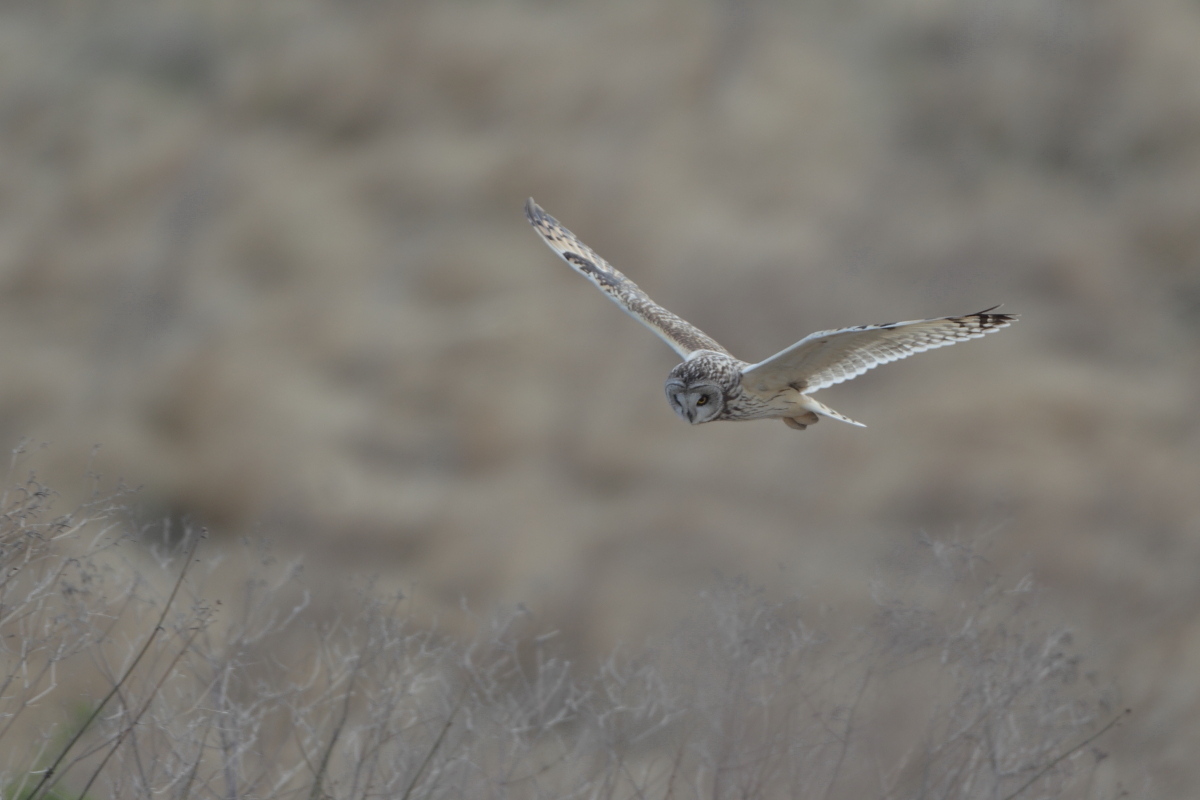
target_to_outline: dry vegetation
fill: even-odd
[[[31,479],[0,498],[0,630],[5,631],[0,672],[0,787],[5,797],[454,798],[1054,798],[1110,796],[1120,788],[1098,770],[1105,756],[1093,744],[1124,716],[1081,666],[1067,635],[1033,622],[1031,585],[1004,586],[966,546],[929,546],[927,565],[945,590],[968,601],[931,609],[881,602],[872,622],[858,629],[806,622],[793,603],[776,603],[738,581],[706,594],[687,623],[651,651],[617,654],[589,672],[561,657],[554,631],[539,631],[527,610],[479,621],[477,635],[465,642],[410,621],[403,598],[366,590],[344,596],[331,617],[317,610],[298,572],[247,550],[244,605],[224,609],[204,597],[205,578],[219,569],[197,531],[185,532],[169,551],[146,545],[146,533],[119,521],[121,509],[109,499],[95,501],[71,515],[52,517],[53,494]]]
[[[365,636],[335,624],[377,604],[341,588],[368,570],[380,597],[403,588],[402,631],[369,641],[418,644],[437,621],[432,656],[459,665],[471,640],[492,658],[534,635],[488,639],[476,618],[524,602],[586,697],[597,698],[607,655],[670,631],[723,571],[765,588],[760,614],[786,596],[824,642],[762,657],[811,660],[847,681],[819,692],[822,715],[854,705],[856,679],[871,670],[855,742],[837,757],[803,719],[775,720],[788,735],[763,733],[768,763],[793,762],[772,747],[811,747],[808,793],[853,796],[852,774],[919,795],[922,763],[929,781],[971,780],[975,796],[999,797],[1106,717],[1046,718],[1084,683],[976,739],[955,734],[953,720],[989,715],[987,681],[1041,669],[998,627],[1002,616],[1045,624],[1027,643],[1065,631],[1135,713],[1105,738],[1111,757],[1075,776],[1097,775],[1089,794],[1191,798],[1200,782],[1200,417],[1200,7],[1192,0],[621,0],[600,4],[503,0],[14,0],[0,4],[0,448],[28,439],[48,446],[29,464],[73,506],[94,494],[91,472],[138,487],[131,526],[194,523],[211,530],[185,601],[205,597],[223,609],[191,642],[175,627],[137,674],[139,697],[171,698],[165,728],[193,719],[218,760],[233,752],[193,701],[256,629],[244,586],[242,536],[267,537],[281,560],[304,553],[310,605],[277,636],[295,666],[323,653],[312,686],[255,656],[255,670],[230,675],[229,702],[252,704],[251,679],[275,687],[239,724],[309,760],[291,785],[310,788]],[[657,298],[748,359],[764,356],[819,328],[978,310],[1001,301],[1022,323],[990,339],[920,357],[829,391],[829,403],[871,426],[866,432],[824,423],[800,435],[773,424],[681,426],[661,398],[672,355],[547,253],[520,216],[530,194]],[[105,603],[78,612],[98,625],[107,603],[125,603],[107,648],[87,645],[96,627],[69,628],[60,688],[34,705],[59,725],[100,698],[160,612],[167,574],[133,540],[97,555],[92,575],[114,581]],[[717,692],[683,704],[711,712],[690,741],[677,720],[627,753],[629,773],[585,766],[614,753],[588,699],[565,739],[531,737],[524,758],[547,765],[560,747],[592,755],[550,770],[562,787],[623,775],[661,797],[677,752],[689,790],[714,784],[722,737]],[[925,660],[885,648],[873,583],[902,588],[902,608],[935,608]],[[419,745],[433,742],[465,683],[461,675],[392,652],[364,682],[404,667],[439,676],[420,707]],[[990,584],[937,579],[918,540],[969,540],[987,530]],[[511,754],[480,754],[457,713],[438,758],[469,752],[484,776]],[[654,665],[666,703],[701,687],[670,671],[686,649],[676,641]],[[115,732],[139,706],[115,696],[96,723]],[[128,735],[101,776],[116,776],[121,759],[154,746]],[[998,610],[945,648],[978,603]],[[280,615],[303,595],[280,573],[277,605]],[[104,748],[62,779],[80,790]],[[318,715],[281,736],[288,708]],[[45,763],[0,745],[19,772]],[[152,683],[179,653],[180,682]],[[1042,592],[1005,594],[1029,572]],[[923,705],[906,681],[945,692]],[[1040,731],[1015,750],[1003,732]],[[911,643],[920,616],[894,620]],[[785,769],[762,785],[797,787]],[[775,681],[748,664],[745,680]]]

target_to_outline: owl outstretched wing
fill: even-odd
[[[814,333],[768,359],[743,370],[742,385],[754,392],[778,392],[790,386],[804,393],[810,393],[854,378],[879,365],[905,358],[914,354],[982,336],[1009,326],[1017,318],[1014,314],[990,313],[999,306],[971,315],[863,326]]]
[[[708,350],[729,354],[717,342],[689,323],[657,304],[634,283],[600,257],[554,218],[547,214],[530,197],[525,206],[526,217],[543,240],[578,272],[586,277],[627,313],[648,327],[685,359],[698,350]]]

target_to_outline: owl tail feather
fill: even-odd
[[[856,426],[866,428],[865,424],[856,421],[842,414],[807,396],[802,396],[799,405],[806,410],[816,414],[834,419]]]

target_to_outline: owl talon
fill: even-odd
[[[808,426],[799,422],[796,419],[784,417],[783,420],[788,427],[798,430],[804,431]]]

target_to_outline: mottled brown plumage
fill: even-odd
[[[547,244],[575,269],[590,280],[624,310],[652,330],[685,358],[697,351],[707,350],[729,354],[716,342],[698,329],[657,304],[635,284],[584,244],[554,218],[547,214],[530,197],[525,206],[526,217]]]
[[[548,245],[628,313],[655,332],[685,359],[669,373],[665,387],[670,405],[680,417],[694,424],[717,420],[781,418],[791,427],[802,430],[823,416],[862,426],[807,395],[853,378],[877,366],[924,351],[983,336],[1012,324],[1015,315],[992,313],[995,307],[971,315],[861,326],[815,333],[756,365],[738,360],[705,333],[655,303],[638,287],[529,199],[525,207],[526,217]]]

